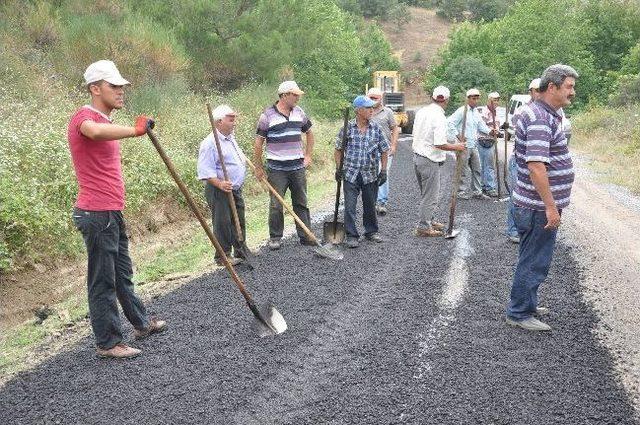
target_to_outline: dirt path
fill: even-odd
[[[435,64],[437,51],[444,45],[452,25],[451,23],[436,16],[435,11],[410,6],[411,20],[399,30],[393,22],[383,22],[382,27],[384,32],[401,62],[401,68],[406,79],[405,88],[405,101],[407,106],[415,106],[423,104],[426,96],[422,84],[424,74],[431,66]]]
[[[346,251],[343,262],[331,262],[316,257],[289,238],[278,252],[263,251],[255,260],[255,270],[240,272],[259,303],[271,298],[288,321],[289,331],[275,338],[259,339],[250,327],[251,317],[226,272],[211,273],[194,280],[150,304],[151,311],[170,320],[167,332],[139,343],[144,355],[132,361],[105,361],[94,358],[93,338],[84,339],[30,372],[18,375],[0,389],[0,423],[94,423],[275,424],[360,423],[458,424],[462,423],[635,424],[634,409],[615,367],[615,359],[594,334],[600,318],[584,294],[585,271],[579,262],[580,252],[561,239],[548,280],[542,288],[541,301],[552,309],[548,321],[555,330],[546,334],[534,334],[506,326],[504,314],[517,248],[503,237],[505,203],[475,200],[459,202],[458,226],[463,232],[454,240],[416,238],[411,234],[416,221],[417,188],[411,164],[410,139],[402,138],[391,174],[390,214],[379,221],[385,244],[362,243],[359,249]],[[449,188],[453,163],[447,163],[442,194]],[[437,218],[446,217],[447,201],[442,203]]]

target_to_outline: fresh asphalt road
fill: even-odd
[[[505,203],[482,200],[459,201],[457,219],[460,235],[453,240],[416,238],[412,233],[417,219],[418,190],[413,170],[409,137],[402,138],[391,174],[391,198],[388,215],[380,219],[381,234],[387,241],[379,245],[364,241],[358,249],[345,251],[345,259],[337,262],[315,257],[311,251],[290,238],[279,252],[262,251],[254,260],[255,270],[239,272],[258,302],[273,301],[288,322],[289,330],[280,336],[261,339],[251,330],[252,317],[224,269],[208,274],[151,303],[152,312],[169,321],[169,330],[138,344],[144,355],[129,361],[102,360],[95,357],[92,337],[41,365],[35,370],[20,374],[0,390],[0,424],[336,424],[635,424],[635,412],[614,371],[612,357],[591,333],[599,319],[580,291],[584,271],[578,266],[572,248],[559,241],[549,278],[541,289],[541,304],[552,309],[547,321],[554,329],[549,333],[532,333],[506,326],[503,316],[518,248],[504,238]],[[446,221],[453,161],[446,161],[439,220]]]

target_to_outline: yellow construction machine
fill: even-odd
[[[394,111],[395,118],[397,125],[401,127],[403,133],[411,133],[412,131],[415,113],[413,110],[406,110],[404,94],[401,90],[400,76],[398,71],[375,71],[373,74],[373,87],[379,88],[383,93],[383,104]]]

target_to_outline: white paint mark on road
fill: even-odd
[[[469,270],[467,262],[467,258],[474,252],[470,244],[468,231],[462,230],[456,239],[456,244],[449,268],[444,289],[441,297],[438,303],[441,311],[433,320],[426,333],[419,335],[419,341],[420,351],[418,356],[421,360],[418,372],[413,378],[422,380],[424,373],[431,371],[432,367],[429,357],[436,343],[441,337],[452,322],[455,321],[455,311],[463,298],[469,279]]]

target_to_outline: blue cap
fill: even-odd
[[[358,95],[353,101],[353,107],[356,108],[364,108],[373,107],[376,103],[372,100],[366,96],[362,95]]]

